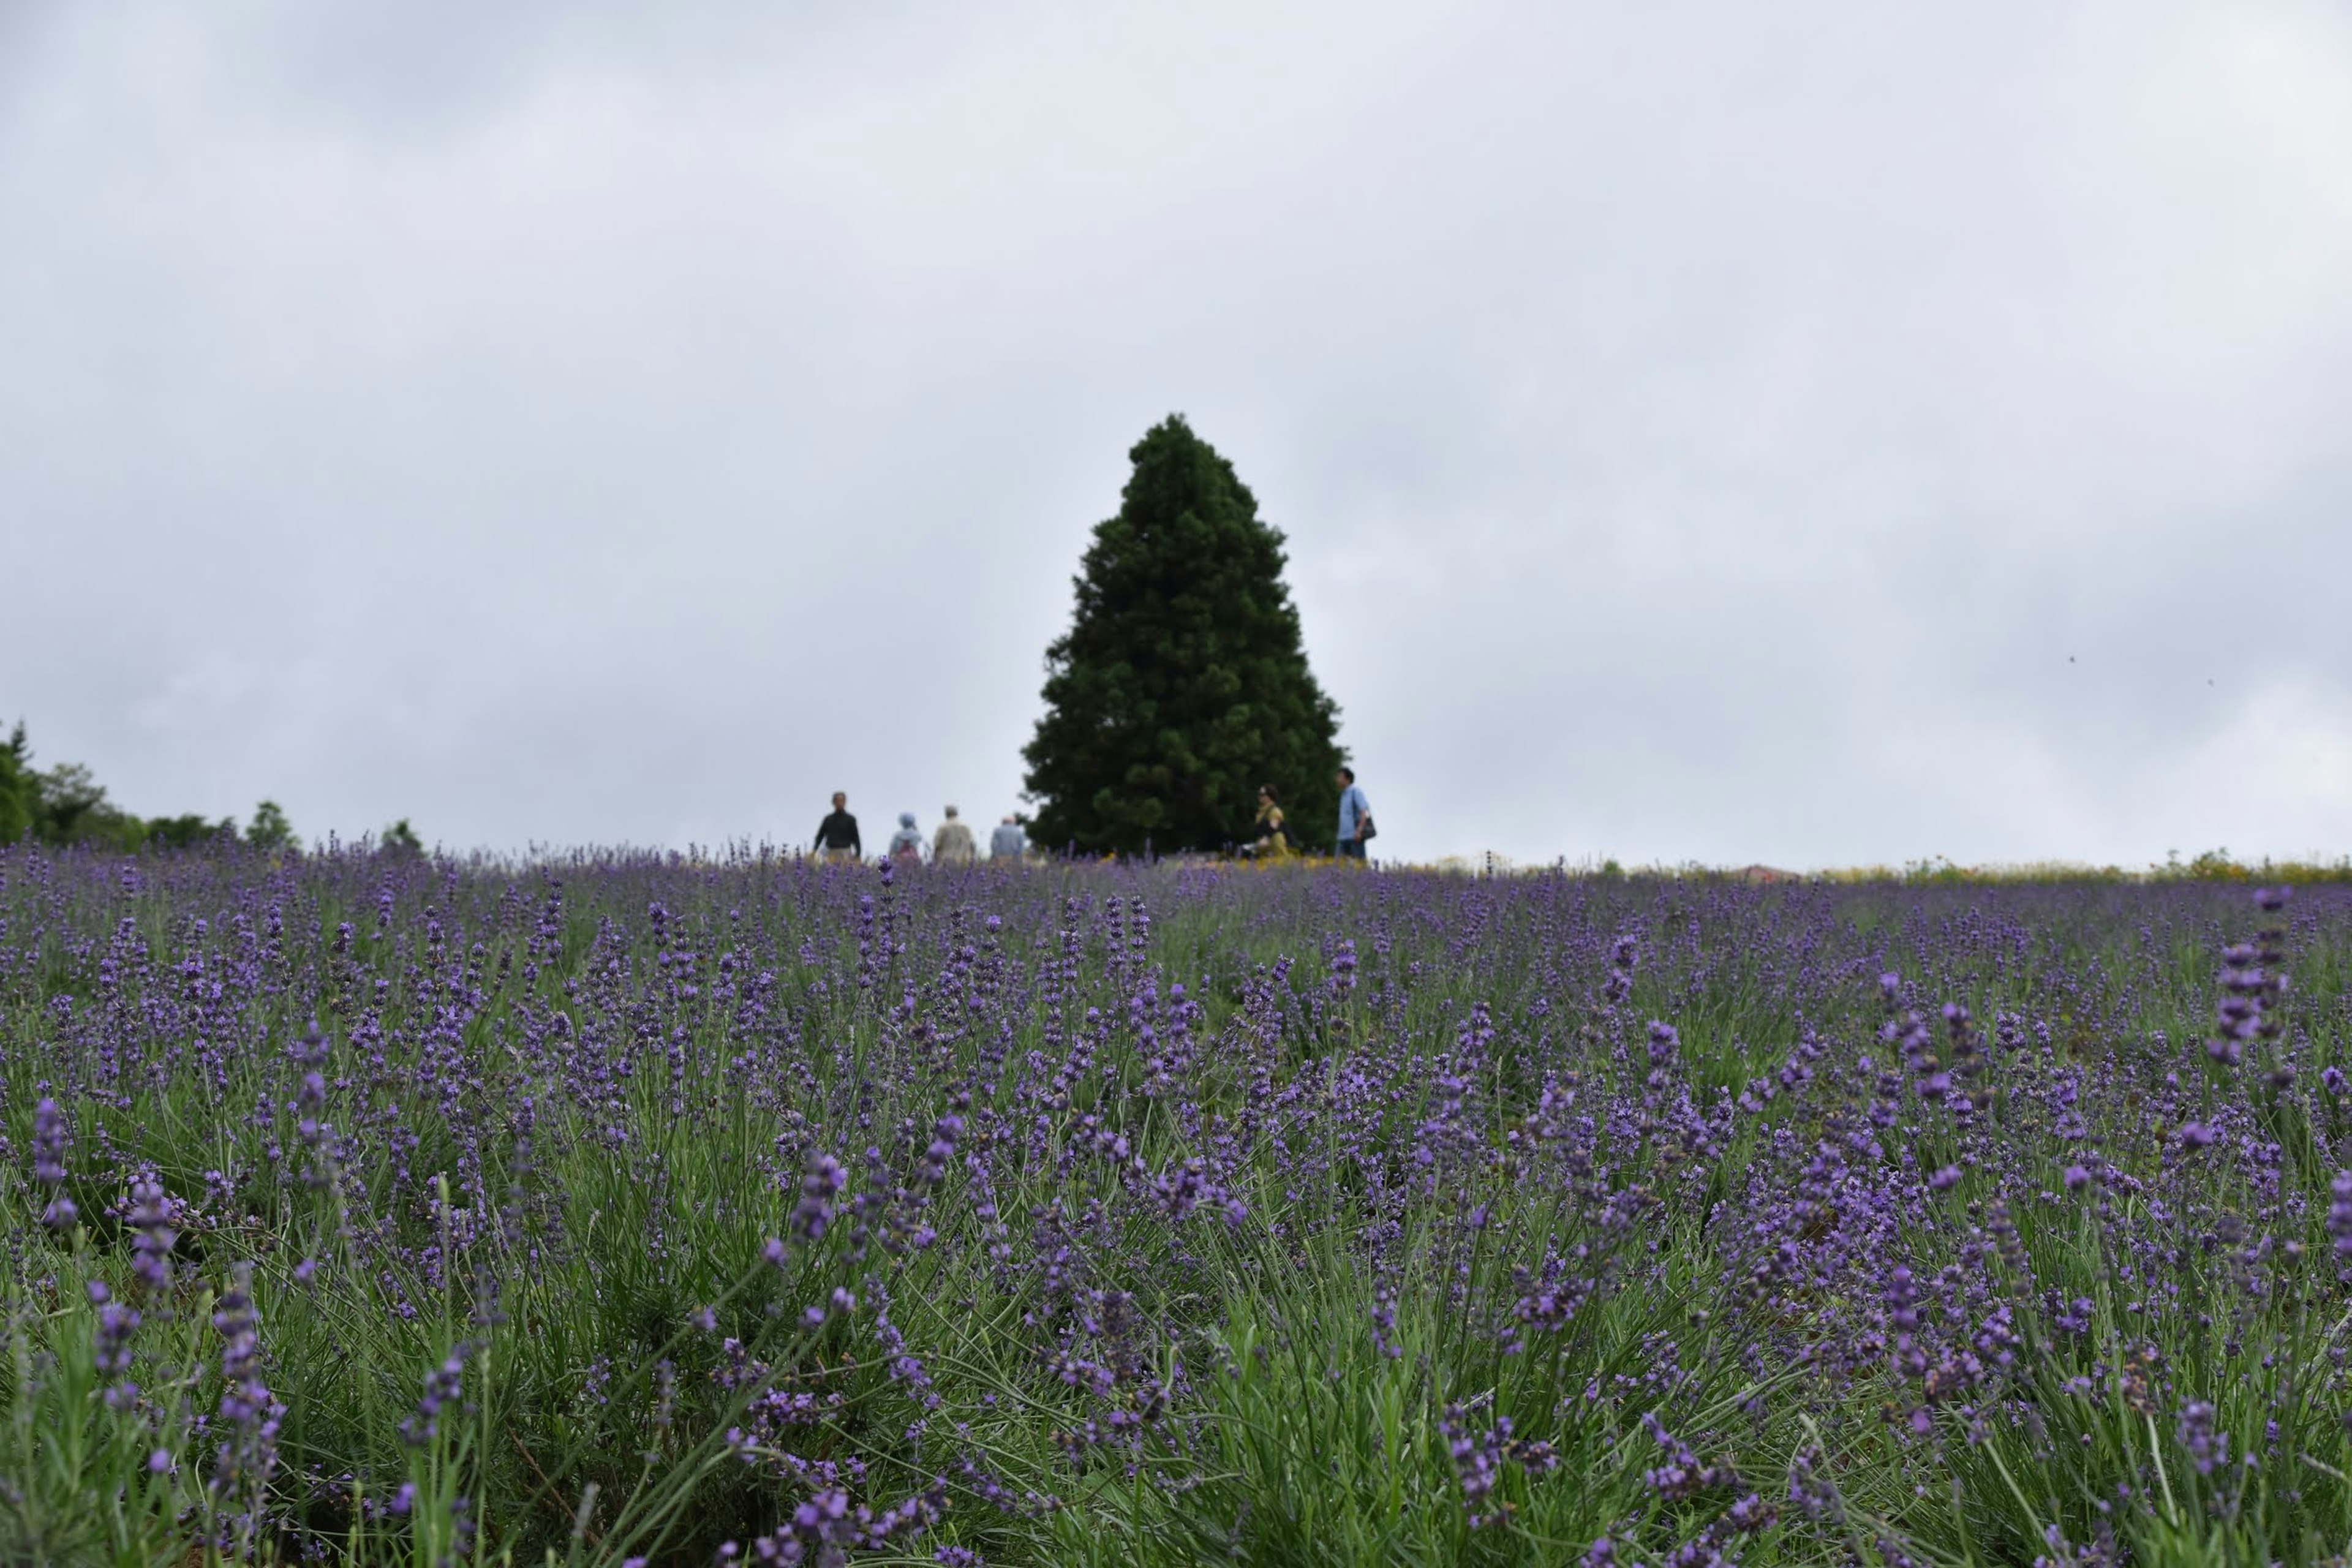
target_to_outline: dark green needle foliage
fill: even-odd
[[[1176,415],[1152,428],[1129,452],[1133,468],[1118,513],[1098,525],[1076,579],[1073,626],[1046,650],[1045,711],[1026,751],[1028,795],[1038,804],[1033,837],[1042,845],[1092,854],[1214,848],[1252,837],[1257,785],[1273,783],[1297,833],[1324,816],[1345,752],[1337,743],[1338,710],[1308,668],[1297,612],[1283,582],[1283,534],[1259,519],[1255,499],[1226,460]]]
[[[34,826],[37,797],[29,765],[29,754],[25,727],[19,722],[6,745],[0,745],[0,843],[12,843],[26,835]]]

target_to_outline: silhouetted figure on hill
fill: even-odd
[[[824,859],[836,862],[852,861],[862,858],[862,841],[856,818],[846,811],[846,793],[837,792],[832,796],[833,811],[824,818],[816,834],[815,849]]]

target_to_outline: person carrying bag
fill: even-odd
[[[1343,767],[1339,772],[1339,796],[1337,853],[1340,858],[1366,859],[1366,845],[1377,833],[1367,797],[1356,783],[1353,769]]]

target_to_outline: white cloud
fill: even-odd
[[[0,616],[0,666],[46,756],[83,755],[134,805],[221,812],[276,794],[305,826],[362,829],[401,814],[454,842],[800,836],[836,783],[877,811],[1006,803],[1085,530],[1116,505],[1126,445],[1171,407],[1189,411],[1286,531],[1310,640],[1395,850],[1822,862],[2344,847],[2350,634],[2315,606],[2352,564],[2341,518],[2352,446],[2352,22],[2325,6],[1851,8],[1431,6],[1137,9],[879,7],[818,26],[755,7],[509,7],[478,30],[423,6],[363,15],[258,3],[228,11],[62,9],[19,30],[14,107],[0,107],[0,202],[22,239],[0,250],[0,503],[11,565],[46,587]],[[2266,746],[2263,795],[2211,757]]]

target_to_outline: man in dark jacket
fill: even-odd
[[[849,861],[862,858],[862,842],[856,819],[845,810],[846,797],[845,793],[837,792],[832,796],[833,810],[822,822],[816,835],[815,848],[821,857],[829,861]]]

